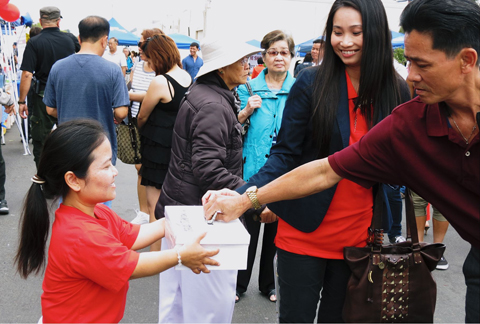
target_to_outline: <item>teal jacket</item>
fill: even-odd
[[[243,150],[243,179],[248,182],[251,176],[257,173],[267,160],[270,152],[275,131],[276,129],[277,135],[281,126],[284,107],[291,88],[295,80],[288,71],[287,76],[281,88],[277,94],[271,91],[268,87],[265,80],[265,75],[269,72],[265,68],[257,77],[249,82],[251,86],[253,93],[260,96],[262,100],[262,106],[256,109],[250,117],[250,126],[244,139]],[[241,103],[242,111],[246,106],[250,95],[245,85],[241,85],[237,90]]]

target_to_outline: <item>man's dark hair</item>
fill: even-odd
[[[260,57],[257,59],[257,63],[260,65],[263,65],[264,63],[264,61],[262,57]]]
[[[37,26],[32,26],[34,27],[31,27],[30,31],[29,35],[30,33],[30,38],[32,38],[39,34],[42,30],[42,28]]]
[[[317,44],[318,43],[322,45],[324,42],[324,40],[322,39],[317,39],[313,41],[313,44]]]
[[[195,48],[199,49],[199,44],[196,42],[192,42],[190,45],[190,47],[197,47]]]
[[[444,52],[448,58],[453,58],[464,48],[474,48],[480,55],[480,7],[474,2],[470,0],[415,0],[407,5],[400,17],[400,24],[406,33],[410,33],[414,30],[421,33],[426,33],[431,35],[433,43],[433,49],[440,50]]]
[[[311,52],[307,52],[309,53],[305,53],[307,54],[305,55],[303,63],[309,63],[313,62],[313,58],[312,57]]]
[[[78,26],[79,32],[79,37],[82,42],[86,42],[84,41],[95,43],[101,38],[109,34],[110,28],[109,22],[105,18],[97,16],[88,16],[80,21]]]

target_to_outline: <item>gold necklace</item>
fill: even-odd
[[[468,139],[464,136],[459,127],[455,121],[453,117],[451,117],[454,124],[458,131],[465,141],[468,146],[469,142],[469,141],[474,133],[477,127],[477,124],[474,125],[471,133]]]

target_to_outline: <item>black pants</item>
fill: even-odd
[[[262,244],[262,248],[260,260],[260,268],[258,281],[259,289],[263,294],[268,294],[271,290],[275,288],[273,262],[276,251],[276,248],[274,244],[274,239],[276,235],[278,222],[267,224],[265,223]],[[239,270],[237,277],[237,293],[244,293],[247,289],[251,276],[256,253],[261,225],[259,221],[254,221],[252,217],[246,217],[245,220],[247,229],[250,234],[250,243],[248,251],[247,268],[246,270]]]
[[[40,157],[46,137],[50,133],[53,126],[57,121],[57,119],[47,114],[45,105],[43,102],[43,98],[37,94],[32,94],[33,108],[33,113],[31,119],[31,135],[32,139],[34,160],[38,170],[38,166]]]
[[[467,286],[466,299],[466,314],[465,323],[480,323],[480,250],[475,248],[474,249],[473,245],[464,263],[463,268],[463,272],[465,277],[465,281]]]
[[[340,260],[326,259],[291,253],[277,248],[278,266],[278,278],[280,294],[280,312],[279,319],[281,323],[313,323],[316,315],[317,305],[320,299],[321,302],[318,312],[318,322],[326,323],[343,322],[342,315],[342,311],[346,293],[347,285],[351,272],[344,260]]]

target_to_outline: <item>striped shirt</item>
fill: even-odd
[[[131,88],[134,92],[147,91],[151,81],[152,81],[155,76],[155,71],[149,72],[144,71],[144,61],[139,61],[141,62],[136,63],[133,69],[134,74],[133,75],[132,84],[132,88]],[[140,105],[140,102],[133,100],[131,108],[132,113],[132,117],[136,117],[138,113]]]

